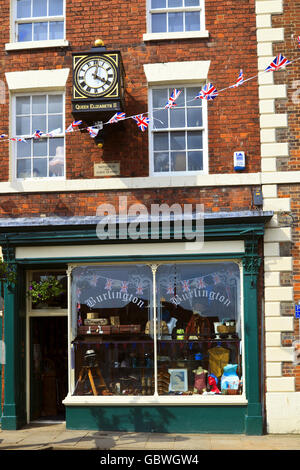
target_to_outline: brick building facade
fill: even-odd
[[[2,97],[1,133],[9,137],[26,136],[30,143],[19,144],[4,138],[1,142],[0,194],[1,238],[4,259],[16,269],[19,281],[15,290],[6,289],[5,318],[5,341],[14,365],[6,368],[2,427],[13,428],[50,413],[51,400],[48,396],[47,407],[33,407],[34,397],[40,402],[46,397],[33,386],[36,371],[33,356],[46,360],[38,348],[44,333],[39,319],[47,316],[45,311],[36,313],[25,293],[33,278],[53,272],[68,273],[69,298],[63,315],[52,308],[47,326],[51,329],[58,316],[69,320],[63,333],[67,338],[63,357],[68,358],[66,395],[57,397],[59,413],[63,399],[67,414],[67,426],[111,429],[113,421],[121,429],[168,431],[180,428],[185,432],[281,432],[282,419],[276,411],[278,392],[286,392],[296,400],[298,391],[297,368],[291,367],[293,352],[292,342],[297,331],[293,306],[297,299],[297,220],[298,167],[297,162],[297,112],[286,92],[297,82],[297,64],[287,71],[258,75],[279,51],[292,60],[297,53],[296,31],[289,32],[291,2],[264,0],[216,1],[208,0],[141,1],[130,4],[126,1],[83,2],[73,1],[41,2],[36,13],[32,1],[0,1],[3,22],[0,30]],[[187,367],[188,384],[181,397],[161,397],[157,387],[158,367],[154,367],[154,392],[127,393],[135,396],[138,407],[133,406],[130,397],[117,397],[109,388],[110,397],[83,397],[75,393],[81,344],[76,342],[74,315],[87,312],[76,312],[73,282],[82,265],[100,267],[94,273],[100,280],[103,266],[118,266],[116,262],[150,264],[155,281],[159,264],[199,263],[197,274],[213,273],[213,265],[223,273],[239,267],[234,286],[222,282],[236,304],[235,322],[242,325],[235,343],[242,349],[229,361],[239,364],[239,393],[201,396],[192,396],[192,371]],[[72,54],[88,52],[100,37],[109,51],[120,50],[125,72],[125,116],[149,113],[149,130],[141,132],[133,119],[106,126],[103,149],[90,138],[84,122],[80,132],[63,133],[76,116],[72,114]],[[126,197],[127,205],[142,204],[150,210],[152,204],[204,204],[204,249],[186,254],[183,246],[171,243],[147,244],[101,244],[95,234],[97,208],[102,204],[110,204],[118,209],[120,199]],[[193,112],[187,98],[191,90],[199,90],[209,81],[222,91],[214,101],[201,100],[202,124],[171,125],[165,133],[154,117],[156,90],[184,89],[186,101],[177,103],[188,115]],[[49,120],[46,132],[51,132],[50,122],[61,122],[63,131],[54,139],[48,138],[44,149],[31,137],[36,122],[42,127],[44,116]],[[184,167],[175,167],[176,142],[169,141],[168,151],[158,152],[156,137],[164,138],[167,132],[170,139],[186,137]],[[113,163],[119,164],[120,171],[111,177],[95,176],[95,165]],[[247,165],[243,171],[234,171],[234,151],[245,151]],[[63,148],[63,163],[59,176],[51,174],[51,162],[59,153],[58,148]],[[163,316],[165,297],[149,299],[149,309]],[[246,77],[258,77],[237,88],[229,88],[235,81],[241,68]],[[201,146],[189,148],[188,139],[201,134]],[[264,207],[254,201],[254,193],[262,188]],[[161,356],[164,343],[160,342],[153,359]],[[159,166],[168,153],[168,169]],[[208,367],[206,346],[202,367]],[[174,404],[183,404],[180,411],[174,414]],[[180,359],[171,369],[184,368]],[[231,346],[227,335],[221,346]],[[181,276],[187,276],[188,268],[183,267]],[[43,174],[36,177],[35,164]],[[222,311],[218,318],[225,321],[226,315]],[[163,424],[162,412],[170,419]],[[48,107],[41,111],[44,97]],[[179,109],[169,109],[170,117]],[[150,409],[151,420],[144,419]],[[133,424],[131,413],[137,416]],[[197,154],[197,163],[191,159]]]

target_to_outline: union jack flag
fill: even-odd
[[[174,294],[174,287],[171,285],[169,285],[167,289],[167,293],[170,294]]]
[[[23,138],[10,138],[11,141],[18,142],[22,142],[27,143],[27,141]]]
[[[203,278],[199,278],[197,281],[197,287],[200,288],[204,288],[205,286],[205,284]]]
[[[2,139],[7,138],[5,137],[9,137],[7,135],[3,134],[1,134],[0,137]]]
[[[82,326],[82,319],[80,313],[78,316],[78,321],[77,322],[78,326]]]
[[[175,106],[176,106],[175,100],[177,99],[181,92],[181,90],[175,89],[174,89],[171,94],[171,95],[168,100],[168,101],[165,106],[165,109],[174,107]]]
[[[300,47],[300,36],[297,37],[298,46]]]
[[[121,290],[122,293],[127,293],[128,287],[128,282],[126,281],[122,281]]]
[[[214,282],[215,285],[220,283],[221,282],[220,278],[218,274],[213,274],[213,278]]]
[[[107,122],[111,124],[114,123],[116,123],[121,120],[124,120],[126,115],[124,112],[118,112]]]
[[[138,285],[136,290],[136,294],[141,295],[143,294],[143,289],[142,285]]]
[[[112,288],[112,281],[111,279],[107,279],[105,287],[106,290],[111,290]]]
[[[82,125],[82,120],[77,120],[79,121],[73,121],[66,130],[66,132],[74,132],[74,128],[75,130],[81,123]]]
[[[230,88],[234,88],[240,86],[244,81],[244,77],[243,70],[241,69],[237,80],[235,84],[230,87]]]
[[[218,95],[218,92],[216,88],[210,83],[209,83],[205,85],[196,97],[196,99],[202,99],[211,100],[215,99]]]
[[[45,134],[45,135],[49,137],[53,137],[59,135],[61,133],[61,129],[60,128],[56,128],[58,129],[55,129],[51,131],[50,132]]]
[[[284,67],[292,63],[281,54],[279,54],[271,63],[265,70],[266,72],[271,71],[276,71],[283,67]]]
[[[149,124],[150,120],[149,118],[145,116],[145,117],[141,114],[142,115],[137,115],[132,117],[137,123],[138,126],[141,131],[144,132],[147,128]]]
[[[188,292],[190,291],[189,282],[188,280],[183,280],[185,281],[181,281],[183,292]]]
[[[43,133],[43,132],[39,130],[35,130],[33,136],[35,139],[38,139],[42,137]]]
[[[91,138],[95,138],[98,135],[99,129],[96,128],[91,126],[92,127],[87,127],[87,131],[88,131]]]

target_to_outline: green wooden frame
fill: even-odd
[[[91,429],[126,430],[166,432],[193,432],[262,434],[264,428],[260,379],[260,362],[258,337],[257,278],[261,260],[258,254],[258,243],[264,232],[264,223],[270,218],[263,215],[257,220],[240,220],[239,223],[209,224],[205,225],[205,240],[245,240],[245,252],[207,255],[148,256],[142,257],[133,256],[113,258],[83,258],[15,259],[15,247],[27,246],[99,244],[95,231],[95,226],[66,226],[63,231],[59,226],[50,227],[24,228],[21,232],[15,228],[0,228],[0,243],[5,261],[9,262],[16,271],[19,280],[15,286],[5,285],[5,311],[4,334],[6,345],[5,390],[4,407],[1,422],[2,429],[17,429],[26,424],[26,376],[25,343],[26,336],[25,281],[26,270],[36,268],[66,268],[67,264],[99,262],[138,261],[198,260],[239,259],[243,262],[244,319],[245,336],[246,392],[248,405],[234,405],[164,406],[84,406],[66,406],[66,426],[71,429]],[[103,416],[110,416],[110,420],[105,420]]]

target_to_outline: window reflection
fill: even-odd
[[[212,262],[208,263],[176,263],[159,265],[155,273],[157,286],[156,303],[157,324],[154,329],[152,272],[149,266],[140,264],[134,265],[90,266],[76,267],[72,273],[72,350],[74,354],[74,395],[122,396],[159,395],[237,395],[242,393],[241,317],[240,306],[240,273],[238,265],[232,262]]]

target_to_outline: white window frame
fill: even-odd
[[[27,135],[19,136],[16,135],[16,98],[21,96],[52,95],[61,95],[63,100],[62,107],[62,126],[61,133],[54,137],[47,137],[47,139],[54,138],[64,138],[64,159],[63,176],[53,176],[37,177],[17,178],[17,161],[16,150],[17,142],[11,142],[12,167],[13,171],[12,178],[15,181],[49,181],[66,180],[66,150],[65,127],[65,92],[61,90],[56,91],[29,91],[25,93],[14,93],[12,96],[12,100],[11,104],[12,110],[12,121],[11,125],[12,131],[13,136],[27,138],[32,137]],[[33,160],[33,155],[27,158]],[[49,160],[49,155],[46,157],[48,162]],[[31,145],[29,143],[24,145]],[[41,130],[45,132],[42,128]],[[51,129],[50,131],[55,129]]]
[[[143,34],[143,40],[146,41],[156,40],[171,39],[183,39],[190,38],[209,37],[209,33],[205,28],[205,0],[200,0],[199,4],[200,3],[199,7],[195,6],[189,7],[184,6],[180,7],[156,9],[151,9],[151,0],[147,0],[146,12],[147,18],[147,34]],[[191,31],[165,32],[152,33],[152,14],[157,13],[164,13],[168,14],[169,12],[173,13],[182,12],[192,12],[195,11],[200,11],[200,29],[195,31]]]
[[[158,130],[154,129],[153,108],[152,91],[153,89],[174,88],[180,89],[192,87],[196,87],[195,83],[187,83],[181,86],[180,85],[164,84],[150,87],[148,96],[150,124],[149,125],[149,166],[150,176],[180,176],[195,175],[208,174],[208,128],[207,105],[207,100],[202,100],[202,127],[166,128],[162,128]],[[154,134],[160,132],[176,132],[197,131],[202,131],[203,155],[203,166],[202,170],[194,171],[178,171],[158,172],[154,172],[154,153],[153,146]],[[203,85],[203,84],[199,84],[199,92]],[[172,112],[171,108],[168,112]]]
[[[64,47],[68,46],[68,41],[66,41],[66,1],[64,0],[63,7],[63,14],[58,16],[29,17],[27,18],[17,18],[17,4],[16,0],[11,0],[11,28],[10,43],[6,44],[5,47],[6,50],[31,49],[37,48],[52,47]],[[32,37],[32,41],[18,41],[18,24],[27,23],[50,22],[54,22],[57,21],[63,21],[64,27],[63,38],[59,39],[34,40]],[[48,36],[49,34],[49,27],[48,29]]]

